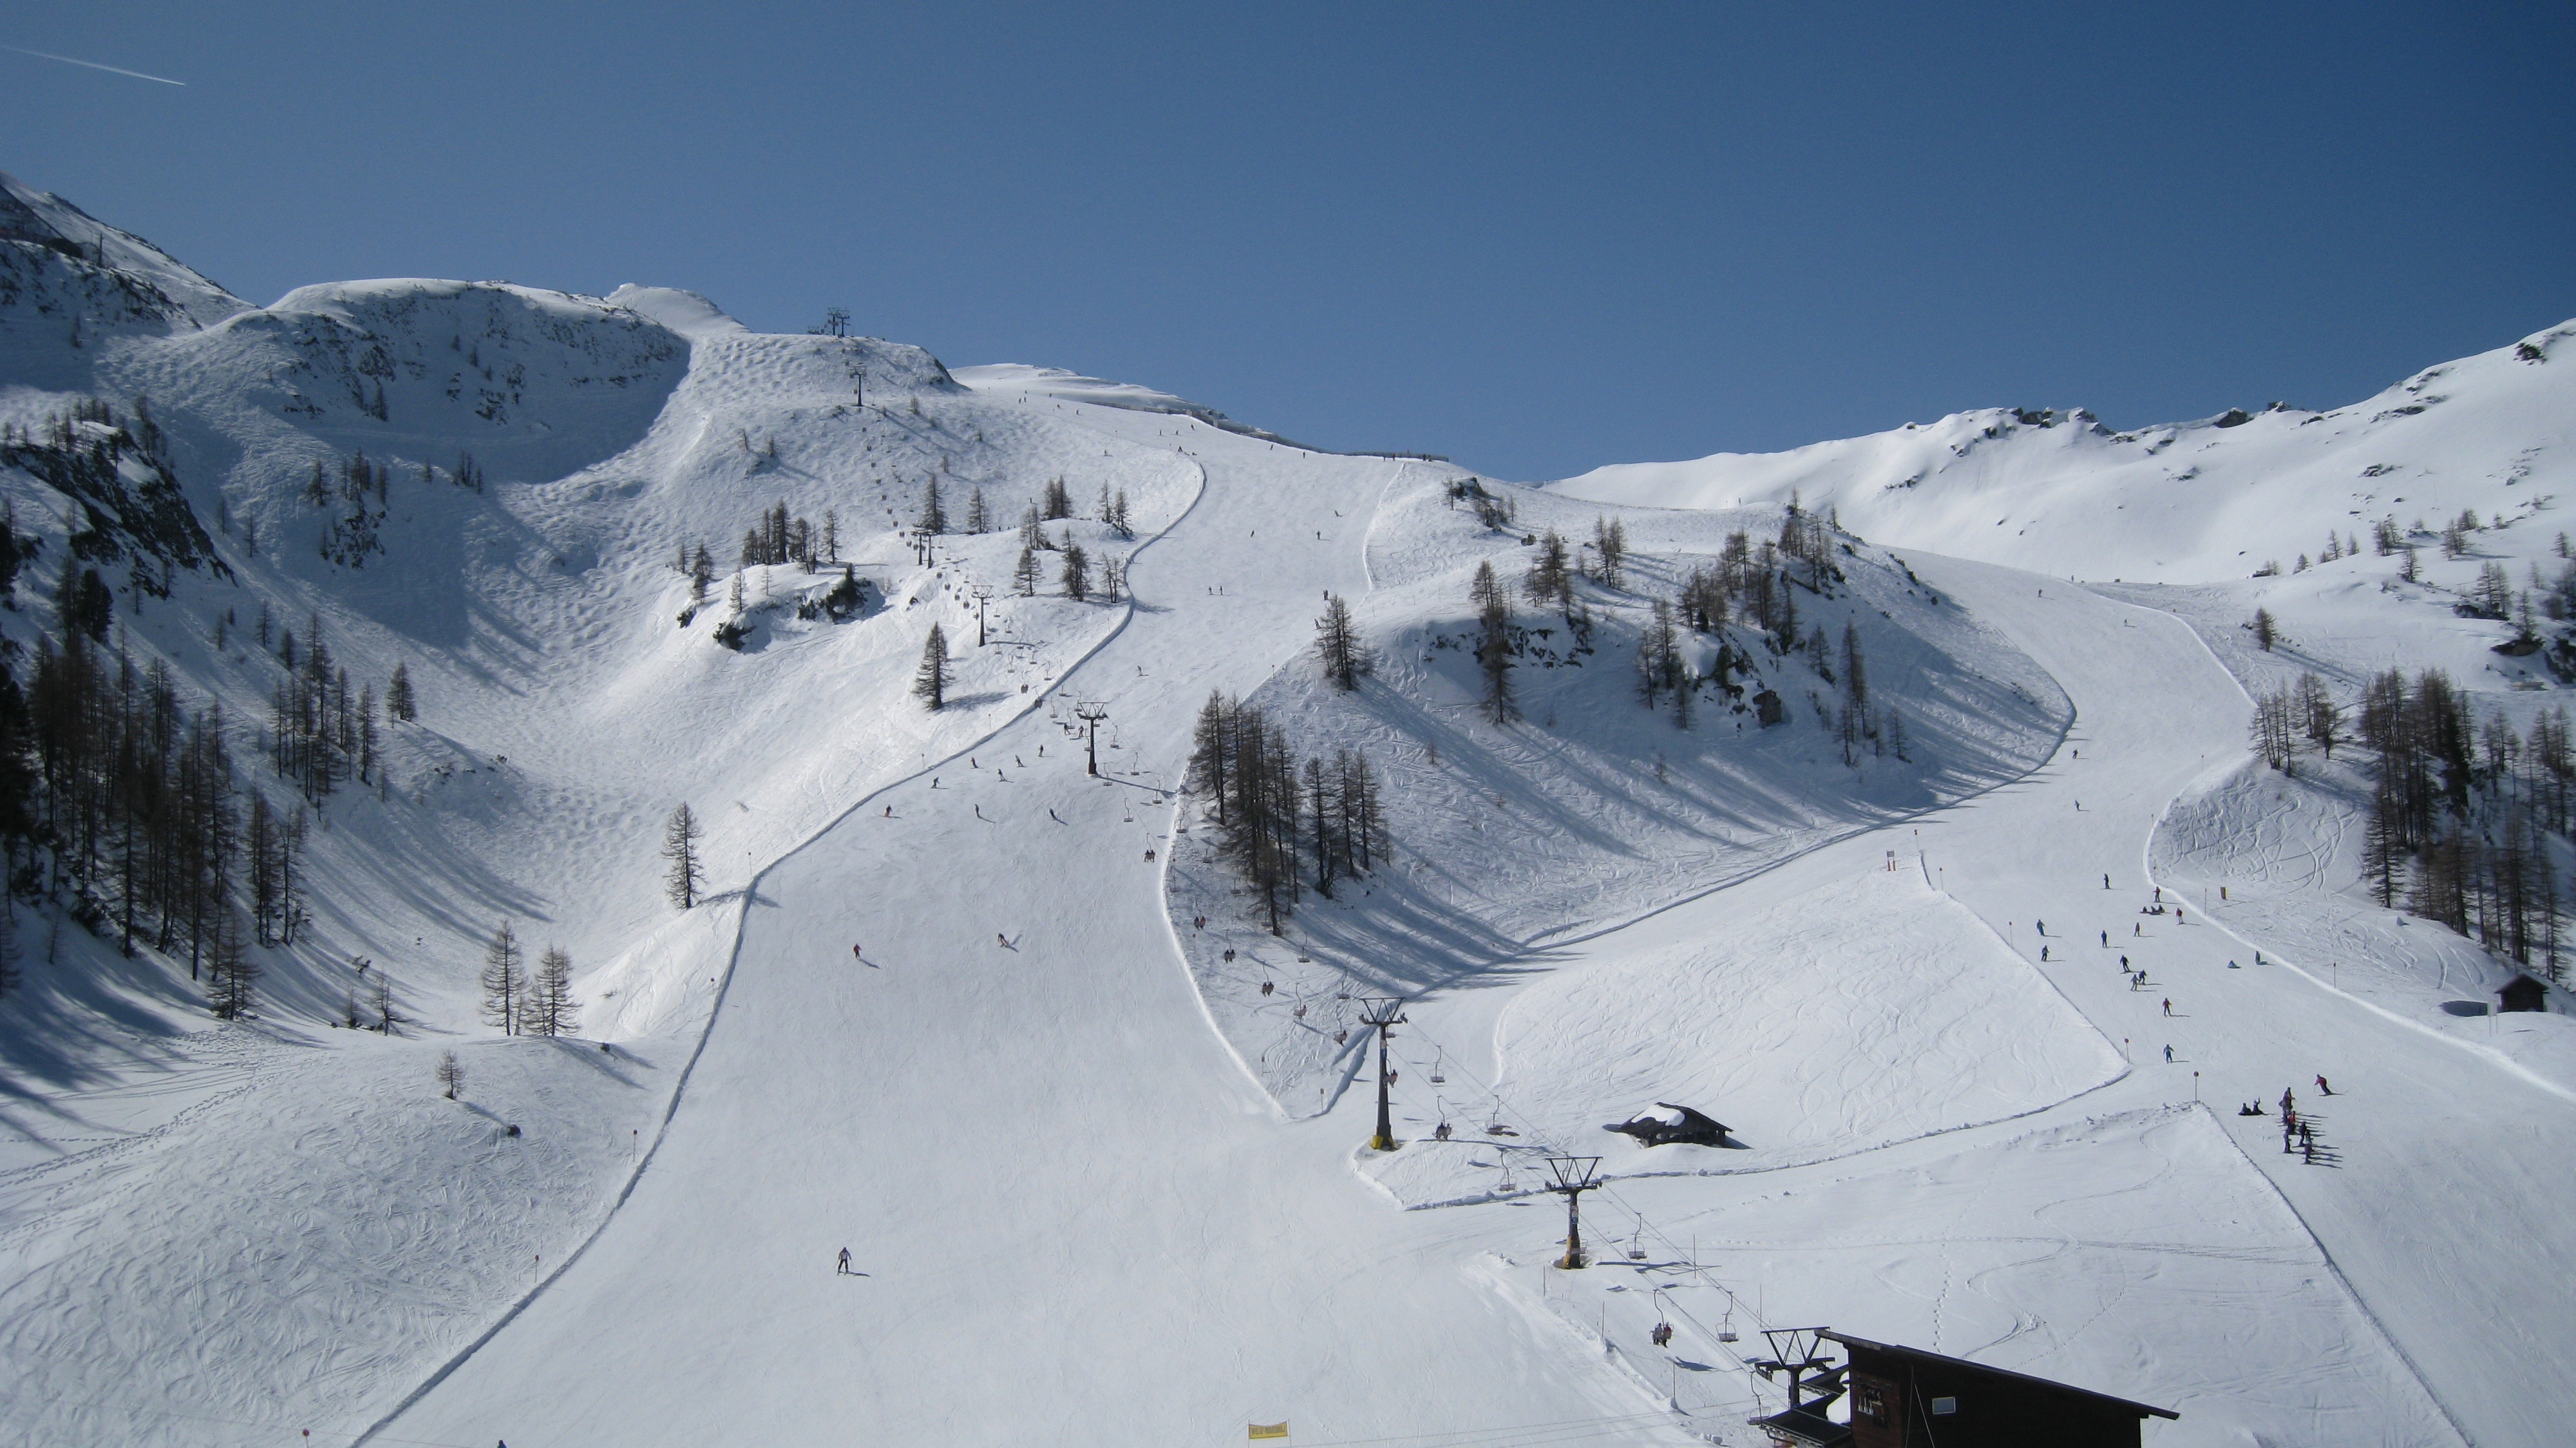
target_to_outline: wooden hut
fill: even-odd
[[[2502,1012],[2538,1012],[2546,1009],[2547,984],[2528,973],[2519,973],[2496,992]]]
[[[2110,1448],[2141,1444],[2141,1423],[2149,1416],[2175,1420],[2176,1413],[2073,1386],[1955,1358],[1825,1330],[1818,1336],[1842,1346],[1849,1358],[1844,1371],[1851,1402],[1849,1427],[1825,1421],[1820,1402],[1755,1422],[1782,1448],[1848,1444],[1852,1448],[2055,1448],[2059,1445]]]

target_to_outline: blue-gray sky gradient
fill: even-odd
[[[838,303],[869,333],[925,344],[952,363],[1025,360],[1164,387],[1322,446],[1433,449],[1507,478],[1544,479],[1602,463],[1783,447],[1988,405],[2084,405],[2125,426],[2285,400],[2323,406],[2576,315],[2576,147],[2562,89],[2576,28],[2564,6],[2173,4],[2158,6],[915,6],[210,5],[0,6],[13,43],[186,82],[173,87],[0,53],[0,167],[154,241],[256,301],[306,282],[398,274],[506,279],[596,293],[628,280],[696,288],[757,328],[798,331]]]

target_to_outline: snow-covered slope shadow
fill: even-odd
[[[1500,485],[1519,517],[1498,531],[1457,505],[1449,471],[1417,466],[1390,493],[1371,526],[1372,593],[1353,602],[1377,666],[1353,693],[1334,690],[1310,656],[1287,666],[1243,701],[1281,729],[1299,759],[1359,750],[1381,776],[1390,851],[1367,872],[1319,893],[1311,838],[1301,843],[1299,896],[1274,937],[1265,902],[1249,894],[1205,790],[1190,795],[1167,878],[1176,933],[1218,1025],[1286,1109],[1300,1115],[1328,1109],[1362,1052],[1364,997],[1509,987],[1557,964],[1544,952],[1775,866],[1819,845],[1997,786],[2047,759],[2071,717],[2062,690],[2029,659],[1876,547],[1832,534],[1830,568],[1779,586],[1796,603],[1764,629],[1743,611],[1704,634],[1683,627],[1676,647],[1692,661],[1694,713],[1640,707],[1635,660],[1659,597],[1669,598],[1694,568],[1714,568],[1738,532],[1767,540],[1783,532],[1782,510],[1624,513],[1631,552],[1619,588],[1578,581],[1572,613],[1523,600],[1520,586],[1546,530],[1587,537],[1600,510]],[[1477,565],[1490,562],[1515,598],[1517,721],[1496,726],[1482,715],[1469,595]],[[1847,636],[1863,656],[1872,725],[1846,751],[1838,731],[1849,705]],[[1778,723],[1763,727],[1762,705],[1777,704]]]

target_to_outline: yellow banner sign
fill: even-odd
[[[1289,1437],[1289,1424],[1285,1421],[1274,1424],[1248,1424],[1248,1438],[1252,1440],[1285,1439]]]

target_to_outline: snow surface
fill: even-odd
[[[178,474],[233,570],[119,615],[125,647],[226,706],[249,765],[275,666],[250,635],[259,604],[374,682],[408,665],[422,719],[389,729],[390,783],[330,799],[313,842],[315,929],[268,959],[257,1020],[208,1022],[180,962],[120,956],[48,908],[19,912],[28,984],[0,1010],[0,1424],[26,1443],[1001,1441],[1219,1441],[1286,1417],[1298,1442],[1755,1441],[1757,1326],[1825,1322],[2179,1409],[2150,1443],[2556,1443],[2575,1414],[2563,1198],[2576,1084],[2565,1015],[2474,1021],[2442,1009],[2500,974],[2466,942],[2366,905],[2353,882],[2347,765],[2269,777],[2246,762],[2247,687],[2439,662],[2519,719],[2556,689],[2448,603],[2484,558],[2541,561],[2564,421],[2562,333],[2426,373],[2369,407],[2114,436],[1992,413],[1770,460],[1721,460],[1515,490],[1512,531],[1447,506],[1447,465],[1312,452],[1154,391],[1027,367],[959,368],[877,339],[753,335],[694,293],[631,286],[599,299],[486,282],[347,282],[211,318],[133,311],[54,273],[0,301],[0,416],[27,427],[81,392],[151,396]],[[1831,685],[1737,631],[1792,718],[1770,732],[1712,705],[1685,731],[1631,701],[1628,663],[1648,599],[1738,527],[1774,532],[1791,488],[1858,533],[1810,623],[1856,626],[1916,756],[1843,763],[1816,715]],[[1387,776],[1395,861],[1268,936],[1209,851],[1204,805],[1181,787],[1191,723],[1211,689],[1258,703],[1308,752],[1365,747]],[[1639,552],[1629,590],[1588,588],[1597,654],[1549,635],[1519,668],[1526,722],[1484,725],[1459,650],[1476,562],[1517,578],[1530,532],[1619,511]],[[796,613],[837,574],[745,568],[740,652],[716,643],[734,575],[692,617],[674,550],[701,541],[729,570],[740,533],[774,502],[839,528],[868,605],[842,624]],[[1047,530],[1132,562],[1132,604],[1011,596],[1019,511],[1059,476],[1086,514],[1103,487],[1128,493],[1136,537],[1082,517]],[[473,1019],[481,940],[504,915],[580,963],[578,1038],[502,1038]],[[2408,586],[2376,554],[2257,580],[2244,560],[2417,505],[2510,520]],[[358,448],[394,466],[383,552],[355,570],[320,558],[304,477]],[[1402,993],[1393,1154],[1363,1150],[1375,1109],[1345,994]],[[29,647],[66,542],[59,494],[15,471],[0,486],[44,546],[0,632]],[[1584,1203],[1596,1268],[1554,1272],[1564,1221],[1536,1178],[1548,1150],[1599,1154],[1610,1184]],[[1354,696],[1323,688],[1309,646],[1324,592],[1351,597],[1379,666]],[[656,889],[660,821],[685,798],[708,823],[709,901],[676,913]],[[1643,1148],[1601,1129],[1666,1099],[1709,1110],[1739,1146]],[[2325,1133],[2314,1165],[2232,1108],[2287,1086]],[[401,1035],[338,1029],[361,959],[398,982]],[[934,476],[954,517],[981,486],[997,531],[922,542],[904,529]],[[904,692],[932,621],[957,657],[951,708],[929,714]],[[2235,625],[2267,599],[2291,646],[2260,654]],[[1106,709],[1089,774],[1073,703]],[[467,1070],[459,1101],[431,1084],[445,1050]],[[75,352],[63,306],[100,324]]]

